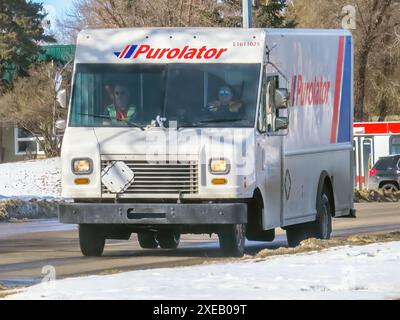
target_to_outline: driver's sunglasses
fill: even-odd
[[[222,96],[228,96],[232,93],[228,90],[221,90],[220,92],[219,90],[219,95]]]

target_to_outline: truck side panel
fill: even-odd
[[[346,215],[352,206],[352,136],[353,100],[352,83],[353,79],[352,68],[352,42],[350,34],[345,31],[330,32],[326,34],[307,32],[303,34],[298,32],[270,31],[267,37],[267,45],[277,44],[271,54],[271,60],[289,80],[280,77],[280,87],[289,87],[291,92],[290,123],[289,133],[284,140],[285,157],[283,174],[284,202],[283,226],[315,220],[316,210],[317,189],[321,174],[326,171],[332,180],[335,203],[336,215]]]

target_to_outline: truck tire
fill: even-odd
[[[79,238],[80,248],[83,255],[89,257],[100,257],[104,250],[105,242],[106,238],[104,233],[98,225],[79,224]]]
[[[326,187],[321,194],[317,204],[317,214],[316,221],[309,223],[302,224],[291,226],[286,229],[287,240],[290,247],[295,247],[299,245],[301,241],[311,238],[322,239],[326,240],[330,239],[331,234],[332,230],[331,205],[329,198],[329,192]]]
[[[329,190],[328,192],[325,187],[321,195],[317,210],[317,217],[316,221],[312,224],[311,229],[312,230],[311,237],[319,239],[326,240],[330,239],[332,230],[331,204],[329,198]]]
[[[227,225],[221,226],[218,234],[219,238],[220,248],[222,252],[225,256],[236,257],[241,257],[244,255],[246,232],[246,224],[234,224],[232,225]]]
[[[180,234],[176,232],[172,231],[159,231],[157,235],[157,239],[159,244],[162,249],[175,249],[178,247],[180,240]]]
[[[141,232],[137,234],[138,238],[139,245],[144,249],[154,249],[158,248],[158,243],[156,238],[156,234],[153,232],[145,231],[147,232]]]

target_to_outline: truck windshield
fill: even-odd
[[[138,126],[143,127],[160,121],[167,126],[170,121],[176,121],[178,127],[254,127],[260,68],[260,64],[184,64],[142,65],[79,64],[76,66],[69,125],[77,127],[103,127]]]

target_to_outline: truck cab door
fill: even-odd
[[[264,73],[264,77],[263,82],[257,123],[256,138],[256,154],[257,186],[261,189],[264,201],[264,206],[262,224],[264,230],[269,230],[281,226],[283,218],[283,190],[282,186],[283,182],[283,136],[276,131],[275,127],[276,111],[273,104],[273,96],[276,89],[279,88],[279,76]]]

